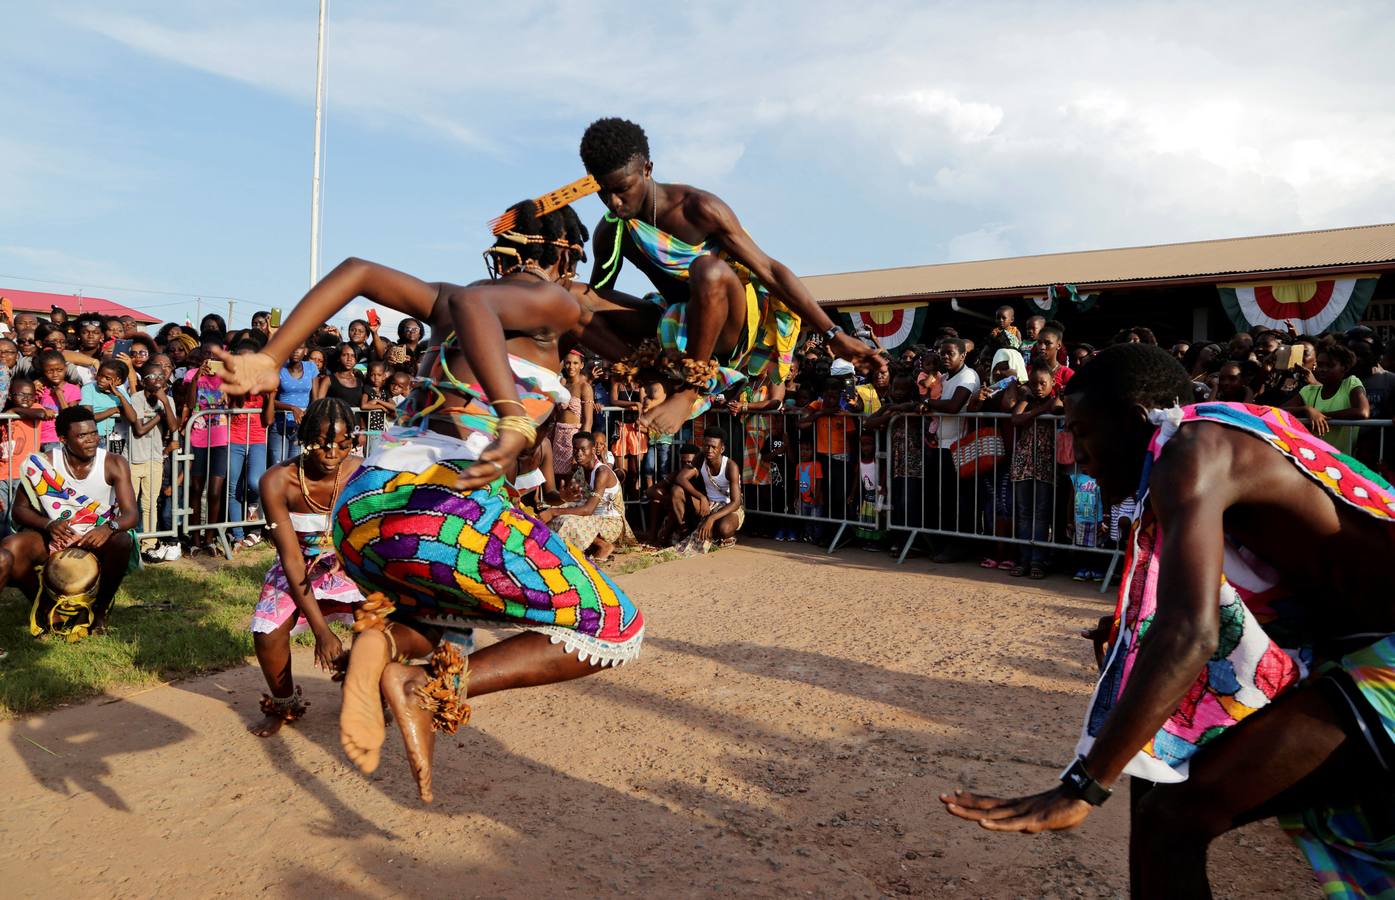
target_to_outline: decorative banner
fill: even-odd
[[[1045,295],[1030,295],[1025,298],[1029,303],[1033,315],[1041,315],[1048,319],[1056,318],[1060,308],[1060,300],[1068,298],[1074,311],[1082,313],[1090,310],[1096,303],[1098,294],[1079,293],[1074,284],[1057,284],[1047,286]]]
[[[1329,331],[1344,331],[1360,322],[1373,296],[1379,274],[1362,274],[1344,278],[1217,285],[1223,307],[1237,329],[1246,330],[1257,325],[1284,332],[1286,320],[1292,320],[1299,334],[1316,335]]]
[[[847,332],[851,334],[864,327],[869,328],[880,342],[883,349],[894,352],[898,347],[918,343],[927,318],[928,305],[925,301],[898,306],[872,305],[843,308],[838,311],[848,319]]]

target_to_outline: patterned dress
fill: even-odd
[[[515,507],[502,478],[469,493],[455,488],[455,479],[477,459],[497,432],[498,415],[479,386],[460,383],[438,362],[437,383],[442,375],[469,400],[462,406],[445,409],[446,396],[438,391],[436,404],[414,415],[407,425],[387,429],[381,445],[346,483],[334,514],[334,542],[346,572],[366,592],[382,591],[398,606],[392,617],[407,622],[463,630],[473,626],[526,628],[544,633],[583,660],[606,666],[622,663],[638,655],[643,635],[643,617],[633,602],[605,575],[539,520]],[[509,358],[523,404],[534,421],[543,422],[555,405],[571,399],[555,373],[521,358]],[[468,435],[463,438],[426,430],[426,414],[449,415]]]

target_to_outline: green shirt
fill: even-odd
[[[1305,405],[1324,413],[1345,410],[1352,406],[1351,397],[1352,391],[1363,387],[1361,380],[1355,376],[1348,376],[1338,387],[1335,393],[1326,399],[1322,395],[1322,385],[1307,385],[1300,390],[1300,395]],[[1322,439],[1342,453],[1350,456],[1357,431],[1354,427],[1331,427]]]

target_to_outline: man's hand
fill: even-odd
[[[69,546],[95,551],[100,549],[116,532],[113,526],[107,525],[99,525],[73,541]]]
[[[480,456],[478,461],[460,474],[456,481],[455,488],[461,491],[473,491],[488,485],[501,476],[510,477],[516,469],[517,458],[528,443],[524,435],[514,430],[502,430],[495,439]]]
[[[699,541],[707,541],[711,539],[712,523],[710,518],[704,517],[700,522],[694,531],[694,534]]]
[[[887,360],[874,348],[870,347],[858,339],[844,333],[837,334],[829,346],[835,356],[852,362],[859,371],[869,375],[887,371]]]
[[[322,633],[315,633],[315,661],[317,666],[328,671],[335,671],[338,662],[344,653],[342,642],[327,626]]]
[[[46,527],[49,543],[60,548],[68,546],[77,536],[66,519],[50,521]]]
[[[695,506],[699,515],[703,517],[707,516],[711,510],[711,503],[706,496],[701,496],[695,500]]]
[[[949,814],[980,823],[983,828],[995,831],[1037,833],[1044,831],[1066,830],[1077,826],[1087,817],[1092,808],[1090,804],[1068,792],[1063,785],[1040,794],[1018,799],[1003,799],[981,796],[965,791],[939,795]]]
[[[264,352],[234,355],[220,348],[213,348],[213,355],[223,364],[224,370],[221,376],[223,393],[235,397],[272,391],[279,387],[279,366],[271,356]]]

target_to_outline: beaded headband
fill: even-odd
[[[539,197],[534,200],[535,214],[540,217],[546,215],[587,196],[599,192],[600,186],[590,174],[582,178]],[[489,224],[492,233],[497,236],[513,230],[517,223],[516,211],[511,209],[492,220]]]

